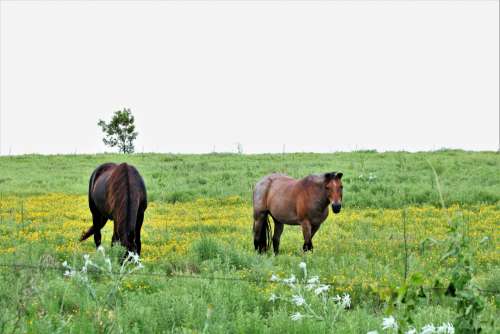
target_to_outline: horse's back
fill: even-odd
[[[269,210],[270,198],[275,197],[275,194],[282,193],[288,193],[292,187],[296,184],[297,180],[287,175],[278,173],[274,173],[265,176],[260,180],[257,183],[254,189],[253,195],[253,199],[254,213],[260,211],[265,211]]]
[[[89,183],[88,199],[91,210],[97,208],[101,213],[105,213],[106,209],[106,191],[107,181],[111,173],[116,166],[116,164],[112,163],[104,163],[97,167],[93,172],[90,178]]]
[[[138,198],[141,202],[147,200],[146,187],[143,179],[136,167],[132,165],[125,163],[121,163],[123,164],[116,165],[112,171],[109,177],[111,181],[110,187],[110,191],[113,191],[112,187],[113,188],[126,190],[127,191],[136,198]],[[117,185],[116,187],[113,187],[113,183]]]
[[[134,197],[138,199],[140,205],[144,210],[147,206],[147,195],[144,180],[138,171],[134,166],[124,163],[118,165],[114,163],[104,163],[95,169],[90,179],[89,186],[89,205],[97,207],[101,213],[111,217],[112,205],[112,200],[108,196],[114,197],[116,193],[126,191]]]
[[[107,178],[115,167],[118,166],[114,163],[105,163],[100,165],[96,168],[95,169],[91,175],[89,182],[89,196],[92,191],[96,181],[102,178]]]
[[[129,184],[129,189],[136,194],[139,200],[141,205],[145,209],[147,205],[147,193],[145,184],[143,179],[136,167],[132,165],[127,165],[128,170]]]

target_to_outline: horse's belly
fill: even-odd
[[[285,224],[288,225],[300,225],[300,222],[297,220],[291,220],[289,221],[282,222]]]
[[[276,211],[270,210],[271,216],[276,220],[281,223],[289,225],[299,225],[300,223],[298,217],[292,212],[288,211]]]
[[[282,223],[291,224],[297,220],[297,216],[295,212],[295,203],[282,194],[274,192],[268,196],[268,201],[267,205],[270,213],[274,219]]]

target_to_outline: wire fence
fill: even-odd
[[[136,271],[129,274],[130,275],[137,276],[154,277],[168,279],[179,279],[202,280],[223,281],[242,282],[258,284],[275,284],[280,282],[275,280],[265,279],[253,279],[237,277],[221,276],[212,276],[190,275],[171,272],[152,272]],[[0,267],[21,270],[38,270],[42,271],[47,270],[65,272],[67,268],[60,266],[53,266],[18,263],[0,263]],[[339,282],[323,282],[322,280],[321,284],[330,286],[334,288],[347,288],[353,286]],[[361,284],[368,287],[371,286],[375,286],[378,288],[394,288],[394,285],[379,284],[378,282],[366,282]],[[478,288],[476,289],[482,293],[492,295],[500,295],[500,290]],[[445,287],[422,286],[423,289],[430,290],[445,291],[449,289]],[[310,284],[307,282],[299,281],[295,281],[294,284],[303,285]],[[98,272],[97,271],[92,274],[105,275],[104,273]]]

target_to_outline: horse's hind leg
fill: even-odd
[[[120,241],[119,236],[118,238],[118,233],[114,231],[112,237],[111,246],[112,246],[116,243]]]
[[[94,235],[94,240],[97,248],[100,245],[101,241],[101,233],[100,231],[104,225],[106,223],[107,219],[103,217],[98,213],[92,213],[93,221],[93,223],[91,227],[85,232],[84,232],[80,238],[80,241],[84,241],[92,235]]]
[[[277,221],[273,219],[274,221],[274,233],[272,238],[273,244],[273,248],[275,255],[278,255],[279,252],[280,238],[284,228],[284,224]]]
[[[135,232],[135,241],[137,254],[140,255],[141,251],[141,240],[140,233],[143,222],[144,216],[144,210],[140,209],[139,210],[136,223]]]
[[[93,214],[93,221],[94,237],[94,241],[97,249],[101,244],[101,240],[102,236],[101,233],[101,229],[103,228],[107,221],[107,219],[101,215]]]
[[[268,191],[271,181],[269,177],[266,177],[257,183],[253,192],[253,212],[254,224],[253,229],[254,235],[254,243],[255,249],[259,251],[259,253],[267,251],[268,246],[267,242],[268,234],[270,234],[270,228],[269,224],[268,217],[269,212],[267,206],[267,195]]]
[[[257,250],[261,253],[267,251],[267,212],[261,212],[263,213],[254,214],[254,224],[253,228],[254,240],[254,244],[255,250]]]

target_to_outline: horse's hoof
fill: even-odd
[[[305,252],[312,251],[313,249],[312,243],[308,244],[304,244],[303,247],[303,251]]]

